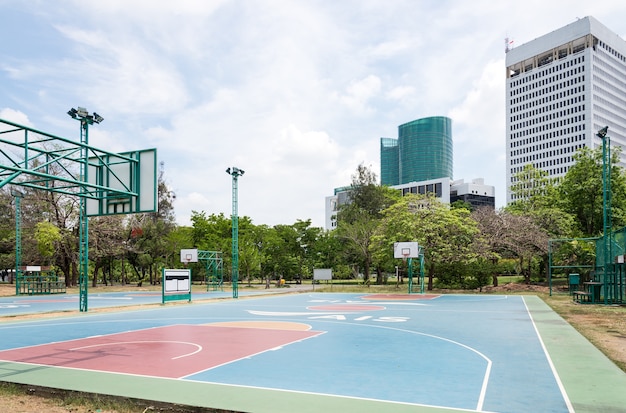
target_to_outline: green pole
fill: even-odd
[[[88,291],[89,273],[88,248],[89,241],[88,236],[89,228],[89,224],[86,206],[87,202],[85,196],[81,196],[79,206],[79,306],[80,312],[88,312]],[[80,144],[81,142],[80,155],[81,159],[80,166],[80,176],[84,184],[88,184],[88,129],[90,124],[102,122],[103,118],[94,112],[92,116],[85,108],[79,107],[76,109],[72,108],[67,114],[80,122]]]
[[[421,251],[419,255],[420,265],[420,292],[422,295],[425,291],[424,281],[425,279],[424,266],[424,255]]]
[[[604,303],[608,305],[609,299],[609,290],[608,285],[609,279],[609,272],[612,265],[612,231],[611,196],[611,171],[610,138],[607,134],[608,130],[608,125],[596,133],[602,140],[602,169],[603,173],[602,177],[603,187],[603,253],[604,257],[603,264],[604,268],[603,275]]]
[[[85,197],[81,197],[79,206],[80,210],[79,223],[79,308],[80,312],[88,312],[88,283],[89,279],[88,266],[88,236],[89,222],[86,209],[86,201]],[[84,144],[81,148],[81,157],[82,161],[80,165],[81,175],[83,182],[88,183],[88,166],[87,168],[88,158],[87,148],[88,142],[88,128],[89,122],[83,119],[81,122],[81,143]]]
[[[233,298],[238,298],[238,262],[239,258],[238,249],[238,177],[243,175],[246,172],[236,167],[226,169],[227,173],[232,176],[232,213],[231,217],[232,225],[232,282]]]
[[[410,256],[407,261],[408,271],[408,279],[409,277],[408,286],[408,294],[411,294],[413,290],[413,278],[412,263],[412,259]]]
[[[21,199],[23,195],[22,193],[16,190],[12,190],[11,193],[15,198],[15,215],[16,235],[15,258],[15,271],[14,278],[16,293],[18,296],[20,292],[20,279],[19,275],[21,264]]]

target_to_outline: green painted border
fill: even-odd
[[[575,412],[581,413],[592,412],[613,413],[626,412],[626,373],[619,368],[592,344],[537,296],[524,296],[524,300],[542,340]]]

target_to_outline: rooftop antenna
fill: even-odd
[[[510,40],[508,36],[504,39],[505,45],[505,53],[507,53],[513,48],[512,43],[513,45],[513,40]]]

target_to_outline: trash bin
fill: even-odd
[[[573,274],[569,274],[568,278],[569,290],[570,296],[574,290],[575,291],[579,289],[580,281],[580,275],[576,273],[571,273]]]

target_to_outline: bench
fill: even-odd
[[[591,303],[592,301],[592,294],[591,292],[579,291],[574,291],[572,292],[573,300],[580,303]]]
[[[58,294],[66,293],[66,286],[64,282],[52,281],[41,281],[37,282],[28,282],[23,285],[23,290],[29,295]]]

